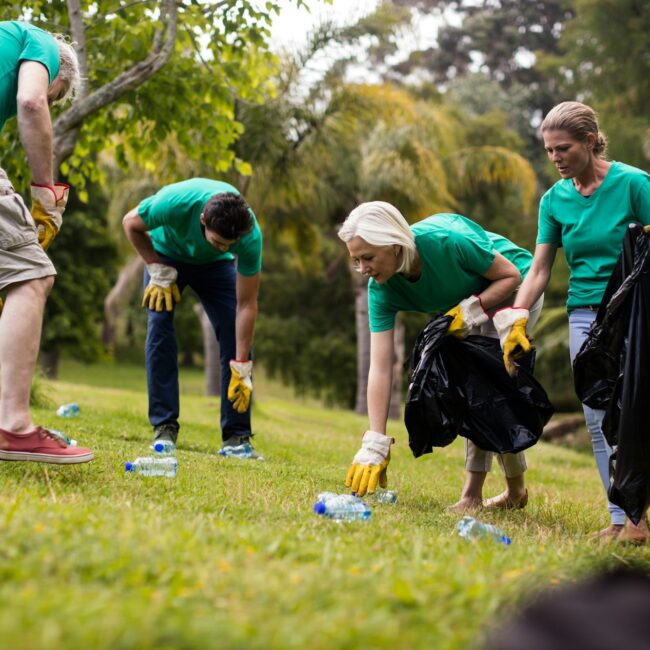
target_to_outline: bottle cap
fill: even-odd
[[[324,514],[326,510],[326,506],[323,502],[319,501],[314,505],[314,509],[313,507],[315,513],[320,515]]]
[[[153,446],[154,451],[158,452],[162,452],[164,450],[164,446],[163,443],[159,442],[155,442]]]
[[[125,471],[128,472],[132,472],[135,470],[134,466],[132,462],[126,462],[125,465]]]

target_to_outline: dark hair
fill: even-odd
[[[214,196],[208,200],[203,209],[204,220],[206,229],[214,232],[227,240],[236,240],[251,230],[253,226],[253,220],[248,205],[242,196],[232,193],[222,193]]]

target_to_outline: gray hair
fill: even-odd
[[[416,254],[415,240],[408,223],[399,210],[389,203],[381,201],[375,201],[359,204],[347,217],[338,232],[338,236],[342,241],[347,242],[357,235],[373,246],[383,246],[400,245],[402,252],[402,262],[396,272],[410,272],[414,262]]]
[[[597,116],[594,110],[588,105],[575,101],[567,101],[559,104],[552,108],[544,119],[540,127],[541,132],[553,130],[565,130],[575,139],[582,142],[586,140],[589,134],[594,135],[595,141],[593,149],[593,154],[600,157],[604,155],[607,147],[607,140],[605,136],[599,129]]]
[[[65,96],[60,100],[73,99],[81,85],[81,79],[78,58],[72,44],[68,41],[67,37],[61,34],[53,34],[59,50],[60,62],[60,69],[57,77],[63,81],[66,87]]]

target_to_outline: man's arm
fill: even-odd
[[[53,143],[52,125],[47,96],[49,84],[49,74],[47,69],[40,63],[33,61],[24,61],[20,66],[18,74],[17,111],[17,116],[20,138],[26,153],[34,183],[51,187],[54,185],[53,172]]]
[[[122,221],[124,230],[127,237],[135,249],[142,258],[146,264],[161,263],[159,256],[154,249],[150,238],[148,235],[148,228],[137,212],[137,208],[134,208],[126,214]]]
[[[249,359],[250,351],[252,344],[256,319],[258,310],[258,305],[257,300],[260,281],[260,272],[252,276],[245,276],[238,273],[236,283],[237,306],[236,323],[236,358],[240,361],[245,361]]]

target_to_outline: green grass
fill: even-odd
[[[183,372],[179,475],[173,480],[124,475],[123,462],[146,453],[150,439],[143,368],[101,366],[89,367],[66,363],[59,381],[43,383],[57,404],[78,401],[82,414],[73,420],[58,419],[53,409],[34,411],[36,421],[68,433],[97,452],[91,464],[72,467],[19,463],[1,463],[0,627],[5,648],[90,648],[453,648],[475,647],[497,620],[504,620],[531,592],[581,577],[605,565],[650,563],[649,550],[592,547],[586,540],[588,533],[607,524],[607,516],[592,456],[541,443],[528,453],[530,502],[526,511],[484,514],[481,518],[501,526],[513,539],[512,546],[467,543],[453,534],[457,518],[443,509],[458,497],[463,478],[461,442],[414,461],[401,422],[391,427],[398,440],[389,471],[391,487],[400,493],[397,505],[373,505],[373,517],[366,523],[336,524],[311,514],[318,491],[344,491],[341,482],[366,422],[360,416],[292,399],[291,392],[258,378],[254,422],[257,448],[268,458],[265,463],[218,458],[218,399],[202,397],[200,372]],[[488,478],[486,495],[500,492],[502,479],[496,472]]]

